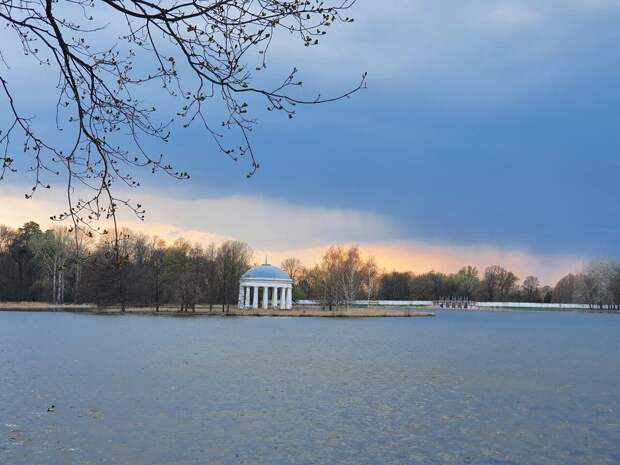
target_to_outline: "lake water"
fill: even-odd
[[[102,316],[73,314],[0,312],[0,465],[129,464],[133,465],[210,464],[286,465],[303,464],[406,464],[589,465],[620,464],[620,315],[534,312],[488,313],[444,312],[433,318],[339,319],[302,318]]]

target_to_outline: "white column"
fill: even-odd
[[[250,289],[248,286],[244,286],[244,297],[245,301],[244,308],[249,308],[250,306]]]
[[[258,289],[260,289],[256,286],[253,287],[252,306],[254,308],[258,308]]]
[[[283,287],[279,289],[281,289],[280,304],[280,309],[286,309],[286,288]]]
[[[272,308],[277,308],[278,306],[278,297],[277,292],[278,288],[276,287],[272,287]]]
[[[268,287],[264,286],[263,289],[262,309],[267,309],[268,307]]]
[[[288,287],[290,288],[287,288],[287,309],[292,309],[292,287]]]
[[[244,300],[244,287],[242,286],[241,285],[239,289],[238,306],[239,308],[243,308]]]

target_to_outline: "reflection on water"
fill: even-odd
[[[543,313],[441,313],[434,319],[186,318],[0,312],[0,464],[43,464],[284,464],[615,464],[620,463],[620,316]]]

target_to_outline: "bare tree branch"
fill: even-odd
[[[215,147],[234,160],[246,159],[249,163],[248,176],[252,176],[259,167],[249,136],[257,122],[250,114],[250,106],[262,102],[269,111],[279,111],[292,119],[297,106],[331,102],[346,98],[366,86],[366,75],[348,92],[332,97],[301,98],[296,91],[302,84],[295,67],[277,86],[259,85],[255,75],[267,68],[267,55],[275,33],[296,35],[305,47],[314,46],[333,24],[353,22],[346,14],[356,0],[334,0],[331,5],[315,0],[205,0],[201,1],[127,0],[0,0],[0,20],[14,32],[25,55],[58,74],[57,88],[56,123],[58,130],[68,133],[62,146],[37,133],[30,118],[20,113],[8,75],[0,73],[0,82],[10,116],[9,125],[0,132],[0,181],[16,169],[15,144],[23,144],[22,150],[30,156],[35,180],[30,197],[40,188],[51,188],[45,180],[47,175],[66,176],[68,211],[51,217],[55,220],[71,219],[74,231],[83,230],[90,234],[99,229],[96,221],[104,217],[115,224],[115,242],[118,250],[117,210],[125,206],[142,220],[146,211],[141,205],[116,196],[118,182],[131,188],[140,186],[133,173],[138,168],[147,168],[153,173],[162,172],[176,179],[188,179],[189,173],[173,168],[162,153],[154,154],[146,148],[148,139],[168,143],[177,119],[185,128],[198,122],[215,142]],[[161,102],[162,95],[151,91],[157,87],[180,105],[171,118],[161,120],[156,105],[148,100]],[[123,30],[113,45],[101,45],[106,26],[100,18],[107,18]],[[223,120],[206,115],[208,101],[224,106]],[[241,145],[229,144],[224,136],[224,129],[238,130]],[[0,66],[10,66],[0,44]],[[258,64],[250,71],[251,52],[258,55]]]

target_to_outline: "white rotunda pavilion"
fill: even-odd
[[[239,299],[238,304],[239,308],[261,308],[265,309],[269,308],[292,309],[292,281],[286,272],[279,268],[268,264],[256,265],[242,275],[240,282]]]

